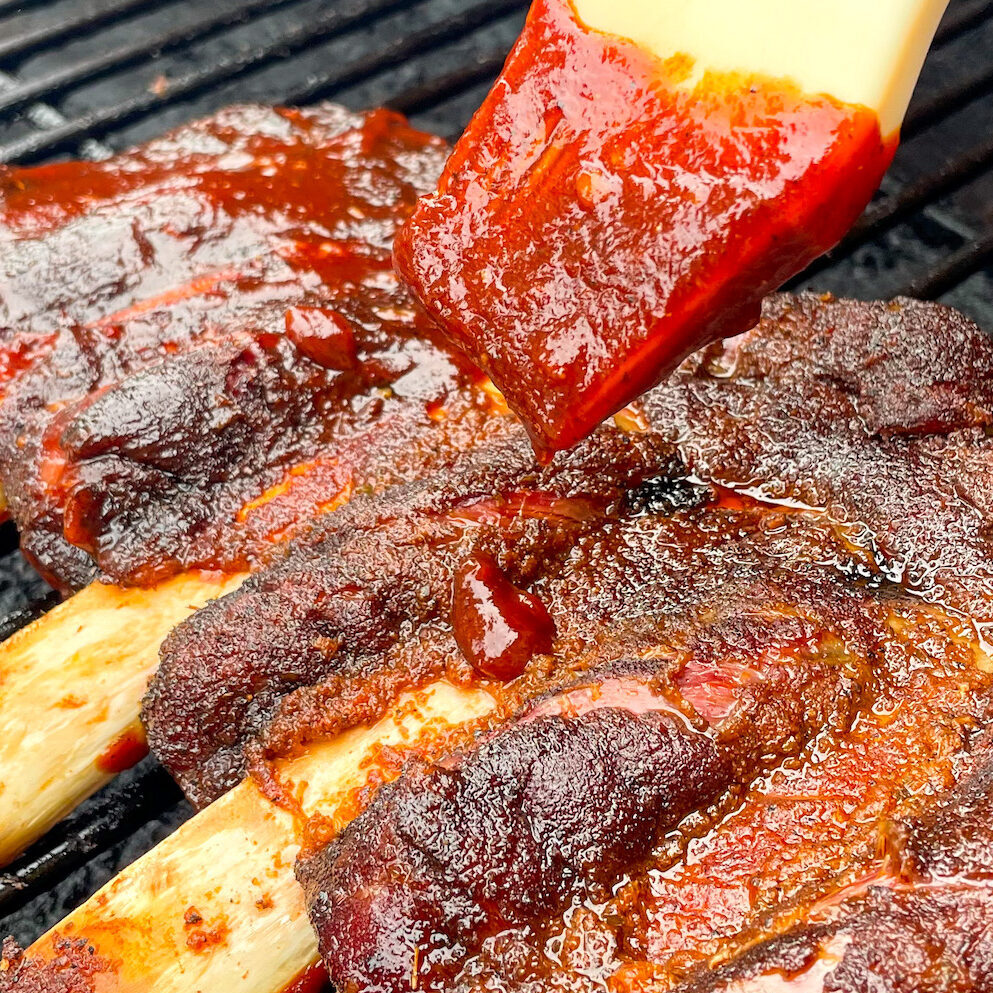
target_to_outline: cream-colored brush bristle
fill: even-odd
[[[158,662],[159,646],[171,629],[196,609],[239,586],[244,575],[213,578],[188,573],[149,589],[128,589],[93,583],[0,645],[0,865],[10,860],[114,775],[114,760],[105,760],[124,735],[141,735],[138,721],[141,699]]]
[[[101,964],[95,987],[104,993],[193,993],[207,990],[228,993],[280,993],[305,974],[317,961],[316,941],[294,873],[302,825],[288,812],[266,799],[249,780],[195,816],[153,850],[122,871],[117,877],[28,950],[27,958],[41,963],[58,955],[57,937],[82,940]],[[383,750],[414,746],[431,751],[431,742],[454,726],[486,716],[496,704],[486,691],[460,689],[441,681],[422,691],[405,694],[383,720],[310,747],[306,755],[280,766],[279,779],[299,800],[303,813],[340,828],[356,813],[356,794],[386,774],[380,767]]]
[[[888,137],[898,131],[929,47],[948,0],[750,0],[744,3],[739,0],[574,0],[577,14],[587,26],[629,39],[663,59],[679,54],[692,57],[700,71],[756,73],[789,80],[809,94],[829,94],[842,103],[873,108],[879,115],[882,135]]]

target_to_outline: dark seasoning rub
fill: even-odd
[[[953,355],[971,351],[978,371],[990,366],[990,347],[976,329],[945,311],[916,304],[877,307],[780,298],[758,330],[693,362],[643,403],[646,422],[679,427],[678,450],[697,476],[748,485],[783,501],[812,503],[813,490],[831,515],[785,509],[718,490],[700,507],[598,523],[577,540],[564,567],[532,587],[547,605],[559,631],[552,667],[539,662],[517,691],[545,697],[537,706],[515,701],[516,715],[496,733],[434,762],[415,761],[333,844],[300,865],[329,973],[339,989],[548,990],[667,989],[683,981],[705,985],[704,964],[795,925],[805,952],[778,969],[772,946],[770,975],[837,976],[836,990],[927,988],[976,989],[989,977],[982,892],[958,915],[951,897],[909,894],[900,919],[874,887],[882,852],[888,865],[921,858],[905,837],[967,768],[977,733],[990,719],[990,675],[965,616],[988,618],[988,513],[980,502],[989,479],[989,397],[985,377],[948,394]],[[822,903],[852,878],[862,880],[884,923],[845,903],[835,928],[848,940],[823,946],[808,936]],[[907,483],[884,504],[848,482],[881,470]],[[873,941],[885,935],[892,950],[903,927],[915,952],[889,962],[873,953]],[[896,347],[922,321],[937,339],[933,354]],[[680,420],[713,390],[726,388],[735,400]],[[947,944],[921,944],[939,911],[951,930]],[[909,382],[918,388],[904,399],[878,390],[883,383]],[[756,429],[745,448],[737,419],[742,406]]]
[[[546,636],[545,611],[555,629],[549,652],[539,642],[521,678],[493,689],[503,701],[492,732],[435,761],[416,759],[335,842],[306,858],[300,869],[331,975],[341,989],[591,989],[678,983],[714,953],[730,953],[777,908],[873,862],[877,847],[951,784],[989,714],[990,679],[970,625],[989,620],[989,481],[992,348],[976,327],[948,310],[906,301],[879,306],[780,296],[755,332],[694,358],[628,415],[636,430],[611,427],[545,469],[535,465],[524,433],[472,446],[447,471],[349,505],[313,531],[311,542],[178,628],[168,642],[144,712],[154,748],[199,803],[317,738],[380,715],[403,689],[441,677],[476,685],[481,675],[459,649],[458,590],[465,568],[484,561],[507,587],[526,595],[536,630]]]

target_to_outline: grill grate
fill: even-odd
[[[125,68],[144,57],[164,53],[199,40],[213,33],[234,25],[253,15],[282,6],[292,0],[247,0],[241,7],[209,12],[207,16],[157,36],[136,38],[132,41],[107,51],[97,51],[90,57],[70,65],[58,68],[31,80],[15,84],[5,93],[0,95],[0,112],[4,113],[21,108],[32,102],[50,100],[68,90],[102,74]]]
[[[0,161],[35,162],[58,156],[101,157],[239,99],[292,103],[332,97],[354,107],[388,104],[413,115],[416,123],[452,137],[458,133],[492,81],[522,23],[527,0],[210,0],[0,0]],[[905,141],[882,191],[842,246],[810,268],[794,285],[865,297],[907,294],[948,300],[993,328],[993,90],[993,1],[952,0],[905,128]],[[0,931],[29,942],[190,814],[176,787],[149,758],[90,800],[0,877]],[[0,529],[0,635],[6,635],[52,604],[54,596],[29,570],[16,548],[16,534],[9,524]]]
[[[23,161],[65,150],[84,136],[96,136],[165,104],[226,83],[245,73],[309,48],[324,40],[354,29],[372,19],[410,6],[405,0],[347,0],[329,8],[317,21],[301,21],[264,45],[194,69],[174,78],[163,77],[163,83],[109,106],[101,107],[40,132],[0,144],[0,161]],[[388,42],[355,60],[310,78],[305,85],[282,92],[279,99],[285,102],[300,102],[325,97],[385,70],[405,59],[410,58],[525,6],[522,0],[496,0],[468,5],[459,13]]]
[[[52,24],[43,23],[8,36],[0,37],[0,61],[22,55],[50,46],[87,29],[95,29],[108,22],[113,21],[150,6],[155,0],[118,0],[102,9],[80,5],[80,10],[74,10],[65,17]]]

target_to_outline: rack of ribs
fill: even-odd
[[[197,612],[168,638],[143,711],[151,745],[197,805],[245,797],[245,775],[279,806],[265,817],[283,847],[303,852],[299,870],[330,976],[341,989],[595,988],[608,978],[619,989],[737,981],[780,955],[778,942],[806,943],[827,896],[872,873],[875,855],[954,797],[990,716],[990,484],[993,348],[975,326],[947,309],[919,303],[863,304],[805,296],[772,298],[757,329],[690,358],[669,380],[578,448],[541,468],[514,418],[495,416],[487,390],[438,350],[389,272],[388,253],[351,213],[301,234],[310,203],[274,233],[252,229],[265,298],[283,286],[267,331],[246,283],[229,296],[199,281],[164,301],[145,286],[142,301],[48,331],[12,332],[5,416],[36,391],[4,484],[33,556],[66,587],[86,581],[94,570],[123,582],[152,582],[189,568],[254,569],[243,587]],[[454,729],[411,753],[394,741],[333,819],[304,809],[286,769],[359,728],[382,727],[407,697],[447,684]],[[124,945],[114,900],[133,913],[135,870],[83,913],[110,921],[100,934],[75,929],[104,971],[141,968],[156,956]],[[364,149],[389,135],[440,158],[436,143],[376,114],[318,138]],[[306,115],[237,110],[256,119],[260,147],[318,125]],[[0,988],[31,989],[33,970],[53,968],[50,950],[6,954]],[[48,210],[60,236],[101,199],[97,165],[89,199]],[[47,394],[61,353],[87,383]],[[171,350],[172,307],[190,311],[188,341]],[[287,168],[238,147],[228,165]],[[377,206],[392,217],[417,190],[413,182]],[[202,125],[180,141],[222,155]],[[144,249],[138,269],[153,284],[155,251]],[[728,959],[728,974],[699,972],[716,955]],[[313,433],[333,407],[336,435]]]
[[[198,605],[231,589],[318,517],[363,491],[380,489],[440,466],[476,439],[504,431],[511,419],[483,379],[432,343],[430,325],[392,274],[390,249],[395,229],[440,171],[447,147],[387,110],[358,115],[327,105],[296,111],[247,106],[232,108],[108,161],[0,171],[0,482],[27,556],[63,592],[90,585],[0,648],[0,721],[9,731],[0,745],[0,861],[8,859],[114,773],[142,755],[139,703],[165,633]],[[68,686],[78,706],[63,706]]]
[[[182,571],[196,568],[236,572],[251,568],[310,519],[354,492],[416,474],[454,434],[480,432],[486,397],[472,387],[480,379],[431,343],[431,326],[393,275],[390,249],[395,228],[440,171],[447,147],[386,110],[357,116],[329,105],[299,111],[237,106],[109,161],[6,170],[0,178],[0,325],[0,478],[25,551],[45,576],[62,589],[78,589],[98,574],[115,582],[147,586]]]
[[[529,456],[523,431],[478,445],[445,470],[336,511],[312,530],[307,541],[181,626],[166,643],[144,714],[155,746],[194,799],[210,799],[245,772],[244,744],[259,737],[295,738],[278,714],[322,713],[330,726],[342,692],[342,673],[361,671],[363,657],[386,658],[361,636],[388,639],[439,614],[449,626],[448,603],[466,541],[485,534],[481,554],[497,561],[513,586],[531,589],[537,568],[549,571],[589,533],[600,548],[600,531],[637,516],[646,507],[706,507],[703,519],[670,539],[689,557],[721,514],[735,506],[752,506],[756,522],[805,523],[795,548],[784,536],[789,561],[834,563],[851,582],[887,582],[981,626],[990,619],[990,480],[993,348],[978,329],[948,309],[917,303],[863,304],[806,297],[775,297],[755,331],[696,356],[631,412],[638,427],[624,431],[607,428],[543,469]],[[646,590],[647,609],[673,612],[692,598],[697,572],[667,563],[676,591],[672,603]],[[565,612],[577,645],[594,645],[600,616],[580,602]],[[430,675],[474,678],[456,648],[454,665],[436,667]],[[605,574],[585,577],[588,587],[620,582],[621,566],[614,562]],[[700,595],[706,603],[736,577],[730,573]],[[733,530],[724,541],[731,549],[741,540]],[[409,659],[396,670],[425,667]]]
[[[227,922],[227,940],[210,952],[182,950],[196,975],[241,977],[271,910],[229,903],[246,865],[278,878],[285,940],[298,949],[301,975],[313,965],[291,884],[286,849],[303,852],[299,870],[329,972],[339,988],[590,988],[608,976],[617,989],[692,983],[714,955],[734,961],[748,934],[772,941],[791,908],[867,873],[902,825],[926,816],[962,775],[989,721],[993,662],[980,633],[988,617],[991,346],[976,327],[943,307],[782,297],[770,301],[760,326],[689,361],[629,414],[624,428],[609,428],[548,467],[539,467],[512,421],[504,433],[465,448],[445,468],[374,495],[360,496],[314,525],[285,555],[173,631],[146,700],[145,722],[154,749],[199,806],[211,803],[173,838],[25,954],[11,952],[6,981],[67,967],[64,949],[86,940],[124,986],[140,981],[175,990],[176,930],[189,906]],[[395,723],[418,695],[443,687],[452,729],[425,740]],[[276,854],[271,865],[252,843],[199,862],[197,840],[238,826],[271,833]],[[309,797],[363,740],[348,787],[328,808]],[[155,878],[179,887],[173,901],[142,898]],[[288,974],[253,972],[253,988],[277,990]]]
[[[391,771],[361,793],[352,825],[308,823],[299,870],[330,976],[338,989],[523,989],[666,988],[693,978],[714,955],[731,955],[746,934],[770,935],[766,919],[865,871],[960,780],[990,718],[992,665],[980,632],[989,619],[989,385],[967,378],[990,364],[990,347],[975,328],[944,309],[922,304],[878,305],[784,297],[771,301],[757,330],[696,357],[631,413],[638,430],[593,439],[547,469],[531,462],[524,435],[468,450],[456,467],[339,510],[303,545],[179,627],[168,640],[144,710],[152,746],[198,805],[221,796],[249,773],[268,795],[292,809],[295,795],[279,769],[322,741],[383,718],[403,695],[440,681],[492,694],[497,708],[427,755],[395,756]]]

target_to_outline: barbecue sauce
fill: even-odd
[[[441,140],[410,128],[399,115],[383,110],[359,116],[324,105],[298,111],[237,106],[112,160],[8,170],[0,179],[0,295],[11,313],[0,333],[0,482],[19,529],[22,550],[52,584],[67,592],[88,584],[96,572],[121,585],[149,586],[190,568],[235,572],[253,568],[353,494],[424,475],[440,457],[501,428],[474,369],[435,342],[435,329],[394,275],[389,246],[419,196],[434,187],[449,149]]]
[[[892,158],[896,143],[884,141],[875,112],[804,93],[788,81],[753,75],[706,73],[695,85],[693,60],[682,56],[662,61],[634,44],[591,30],[579,21],[567,0],[538,0],[501,77],[448,162],[437,193],[423,199],[396,239],[396,268],[458,348],[485,370],[526,424],[539,455],[569,447],[663,378],[683,357],[709,341],[745,330],[758,322],[760,299],[838,241],[866,204]]]
[[[99,771],[108,775],[116,775],[134,766],[146,756],[149,750],[144,732],[140,726],[134,726],[123,731],[119,737],[112,741],[96,760],[96,765]]]
[[[521,676],[532,656],[551,651],[556,626],[542,601],[535,595],[517,588],[489,555],[475,553],[455,574],[452,613],[452,625],[456,640],[464,656],[481,675],[505,681]]]
[[[350,371],[358,365],[358,355],[356,346],[354,326],[345,316],[332,309],[315,307],[292,307],[286,313],[286,334],[304,356],[329,370]]]

